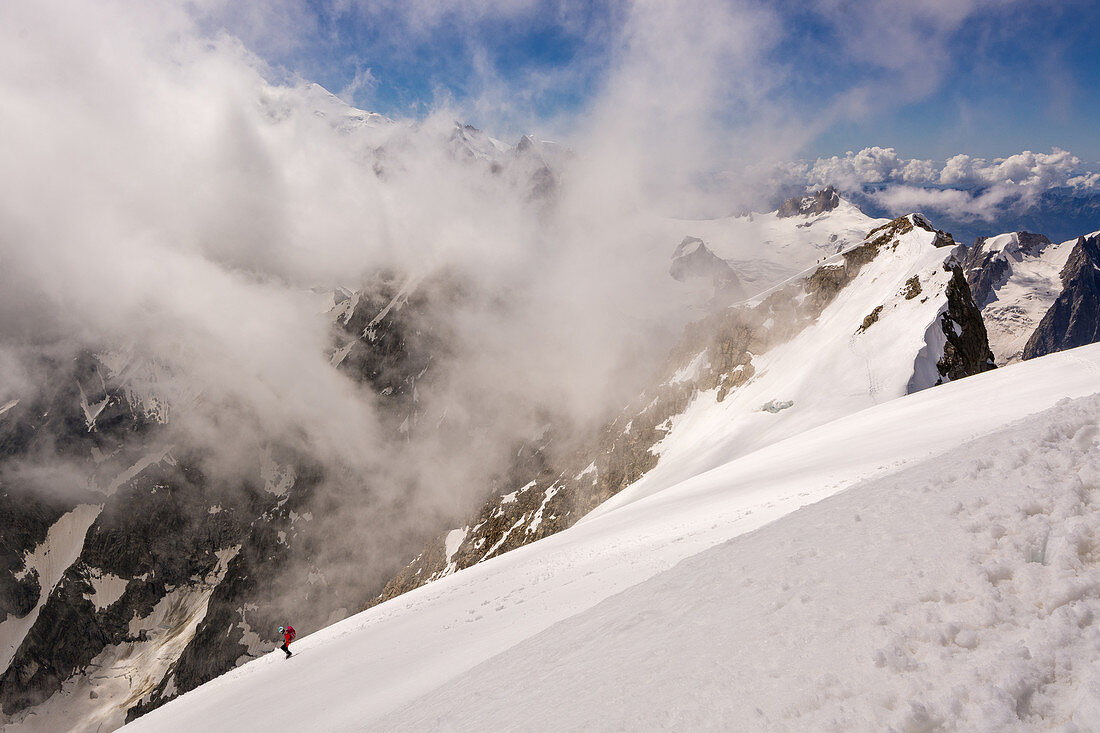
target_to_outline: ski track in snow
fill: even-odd
[[[1077,706],[1084,716],[1100,694],[1100,679],[1084,664],[1074,690],[1044,682],[1046,650],[1084,650],[1070,633],[1081,603],[1092,603],[1091,579],[1073,580],[1067,570],[1078,559],[1091,574],[1091,548],[1062,520],[1077,516],[1085,534],[1093,516],[1091,487],[1072,499],[1072,476],[1057,463],[1093,457],[1090,433],[1069,404],[1044,419],[1047,430],[1031,434],[1033,421],[979,445],[994,458],[981,467],[962,445],[1050,407],[1063,397],[1082,397],[1100,391],[1100,346],[1090,346],[1001,369],[871,407],[680,480],[629,487],[567,531],[451,575],[297,641],[310,654],[291,664],[274,654],[242,666],[130,724],[133,731],[188,731],[213,721],[235,730],[485,729],[594,727],[607,708],[608,729],[736,727],[743,720],[748,728],[846,729],[840,720],[858,721],[854,727],[921,730],[945,715],[977,721],[982,729],[1007,729],[1008,694],[1025,717]],[[602,674],[575,676],[594,689],[574,706],[553,691],[598,657],[608,660]],[[1033,568],[1011,554],[1050,528],[1050,563]],[[877,481],[710,553],[705,552],[865,480]],[[1018,654],[1019,645],[1056,633],[1049,646]],[[650,693],[654,702],[649,718],[633,718],[631,712]],[[758,697],[762,717],[747,719],[743,701]],[[1036,511],[1021,516],[1015,507],[1034,491]],[[1094,483],[1092,462],[1080,465],[1082,485]],[[635,599],[628,613],[607,612],[608,605]],[[882,562],[860,564],[872,546]],[[1033,577],[1056,562],[1056,577]],[[975,639],[983,657],[963,654]],[[680,665],[675,650],[681,643],[689,654]],[[1041,596],[1050,613],[1032,609]],[[737,665],[743,654],[760,667]],[[886,679],[881,696],[868,691]]]

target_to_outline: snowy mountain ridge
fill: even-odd
[[[382,597],[392,597],[431,578],[437,579],[560,531],[594,508],[608,512],[631,497],[648,495],[766,445],[919,387],[956,378],[953,367],[974,373],[987,366],[980,353],[966,366],[957,358],[967,348],[947,348],[965,334],[980,346],[973,309],[968,313],[956,262],[961,250],[915,214],[878,227],[860,242],[760,295],[693,327],[669,362],[663,386],[613,423],[592,450],[570,457],[564,471],[538,449],[528,457],[535,472],[486,506],[481,519],[449,533],[386,587]],[[225,569],[187,596],[165,595],[175,618],[168,637],[155,630],[162,611],[153,610],[119,646],[109,649],[96,665],[115,669],[132,684],[135,658],[144,677],[163,701],[179,689],[173,658],[201,653],[192,642],[211,632],[226,612],[234,613],[241,638],[236,664],[270,648],[254,631],[245,613],[223,603],[217,616],[208,607]],[[400,277],[378,292],[337,291],[329,307],[338,326],[352,338],[334,352],[334,363],[372,379],[394,373],[378,347],[391,337],[369,326],[401,315],[416,292]],[[57,699],[31,710],[49,725],[84,719],[91,709],[73,694],[96,694],[102,720],[112,720],[135,699],[100,682],[77,677],[66,683]],[[87,598],[116,601],[119,574],[94,568],[89,571]],[[375,386],[396,401],[406,425],[416,420],[411,384],[392,383]],[[422,374],[425,352],[396,373]],[[295,518],[285,489],[269,494]],[[227,544],[217,564],[231,563],[238,550]],[[818,364],[834,364],[834,371],[818,369]],[[134,655],[144,644],[150,653]]]
[[[464,574],[570,530],[755,455],[782,462],[771,446],[794,446],[823,427],[918,391],[988,371],[1011,339],[1024,343],[1023,359],[1100,339],[1093,326],[1100,311],[1100,245],[1095,234],[1057,246],[1017,232],[964,248],[920,214],[876,221],[827,188],[777,211],[698,221],[638,213],[641,228],[656,242],[681,243],[657,287],[683,293],[682,308],[698,315],[643,394],[594,434],[569,435],[569,426],[549,423],[543,433],[517,435],[505,475],[479,486],[484,503],[459,527],[429,520],[383,528],[397,557],[348,568],[316,560],[328,539],[321,486],[333,480],[371,506],[373,472],[326,475],[314,457],[277,440],[245,445],[246,468],[231,480],[210,480],[199,445],[181,445],[174,430],[195,406],[210,406],[211,395],[179,390],[164,367],[134,344],[99,344],[70,363],[41,362],[49,383],[34,400],[20,395],[0,406],[1,529],[0,562],[0,695],[5,723],[19,729],[111,729],[271,650],[275,625],[289,617],[306,633],[385,599],[389,608],[429,582]],[[405,439],[423,434],[445,442],[477,431],[477,423],[421,402],[453,340],[439,314],[461,305],[468,291],[460,273],[427,270],[371,273],[350,287],[317,288],[302,297],[325,315],[322,362],[377,406],[381,431]],[[482,169],[536,208],[553,206],[562,162],[573,155],[554,144],[525,137],[511,147],[471,127],[434,121],[419,127],[351,109],[320,88],[273,91],[265,106],[273,125],[329,125],[365,165],[364,173],[385,180],[416,150]],[[65,480],[81,480],[79,503],[52,493],[18,470],[40,455],[51,455]],[[986,325],[1021,308],[1028,317],[987,335]],[[701,273],[702,292],[674,277]],[[753,505],[754,519],[781,516]]]
[[[1004,619],[981,615],[981,596],[957,618],[923,618],[937,597],[969,603],[969,574],[961,574],[959,589],[936,587],[940,564],[974,562],[989,584],[1022,583],[1073,629],[1096,605],[1094,561],[1074,552],[1075,532],[1096,532],[1086,519],[1072,525],[1040,556],[998,552],[1002,538],[1041,549],[1042,524],[1066,497],[1089,501],[1072,483],[1052,482],[1042,495],[1018,494],[1029,479],[1012,483],[1009,492],[991,491],[999,475],[1013,476],[1012,453],[994,464],[972,449],[976,439],[1033,452],[1028,430],[1036,415],[1062,400],[1095,393],[1100,385],[1100,349],[1090,345],[872,406],[648,493],[628,491],[569,530],[413,591],[300,640],[301,657],[284,662],[277,654],[239,668],[131,724],[130,730],[184,731],[212,718],[240,729],[398,730],[519,724],[539,730],[579,724],[600,729],[636,726],[705,724],[806,726],[839,714],[852,725],[916,726],[950,716],[962,725],[1024,725],[1042,720],[1087,721],[1096,699],[1072,694],[1090,679],[1087,666],[1054,689],[1042,681],[1055,648],[1084,649],[1060,634],[1028,636],[1035,662],[1010,667],[1003,683],[987,674],[1005,665],[967,666],[967,649],[1012,652],[1011,621],[1034,605],[1003,606]],[[1096,424],[1092,404],[1062,403],[1042,419],[1045,460],[1077,465],[1083,479],[1095,480]],[[837,662],[835,618],[855,620],[866,654],[850,661],[852,680],[845,686],[819,667],[823,657]],[[833,614],[831,605],[850,584],[836,572],[872,573],[879,566],[901,583],[871,600],[856,592]],[[889,486],[900,486],[905,503],[921,497],[922,473],[936,476],[935,513],[895,512]],[[1059,585],[1046,588],[1027,579],[1029,557],[1059,563]],[[989,703],[973,704],[958,696],[957,679],[989,684]],[[951,524],[953,535],[986,543],[979,556],[935,540]],[[287,688],[325,691],[317,704],[283,705]],[[699,603],[714,608],[720,625],[681,622]],[[763,574],[754,559],[781,554],[787,574]],[[946,663],[951,674],[922,673],[923,687],[898,672]],[[930,551],[927,581],[904,538]],[[852,490],[784,523],[772,521],[846,489]],[[732,577],[703,550],[722,548],[738,572]],[[950,493],[964,479],[995,467],[966,495]],[[782,656],[769,662],[756,651],[766,638],[779,645]],[[1088,562],[1088,580],[1072,581],[1072,562]],[[832,556],[841,564],[819,574],[814,569]],[[666,681],[650,701],[652,674]],[[661,672],[636,661],[646,656],[661,663]],[[871,544],[878,562],[853,550]],[[885,588],[881,570],[867,588]],[[1036,478],[1053,469],[1038,461]],[[539,686],[530,684],[530,669],[538,669]],[[743,661],[731,646],[749,646]],[[730,596],[730,582],[749,590]],[[967,505],[982,513],[968,522]],[[770,616],[791,621],[768,627]],[[586,679],[584,691],[568,681]]]

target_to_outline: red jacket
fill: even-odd
[[[284,641],[287,646],[293,641],[296,636],[296,633],[292,626],[286,626],[284,633]]]

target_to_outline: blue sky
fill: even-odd
[[[584,107],[594,93],[607,60],[608,38],[619,8],[606,3],[580,8],[566,24],[551,4],[533,6],[524,12],[473,11],[455,14],[410,11],[369,3],[354,6],[309,0],[309,25],[292,49],[260,54],[309,80],[317,82],[362,107],[394,117],[420,117],[447,100],[463,104],[483,94],[487,82],[505,86],[521,98],[527,119],[538,120],[567,116]],[[547,88],[533,82],[532,78],[546,74],[570,78]],[[495,120],[488,114],[475,122],[490,129],[496,124],[509,128],[511,121]],[[500,131],[518,135],[515,128]]]
[[[892,145],[916,157],[942,158],[961,151],[991,158],[1026,149],[1049,150],[1053,145],[1069,150],[1088,161],[1100,160],[1100,42],[1100,3],[1072,2],[1012,6],[1004,11],[977,14],[953,35],[951,46],[952,57],[946,66],[942,82],[923,97],[918,97],[880,115],[834,127],[815,144],[820,152],[858,148],[869,144]]]
[[[1085,1],[1024,3],[971,0],[895,3],[837,0],[806,3],[784,1],[765,4],[683,1],[682,15],[705,14],[721,7],[735,13],[762,9],[771,16],[768,41],[758,54],[752,73],[767,80],[764,95],[813,127],[800,151],[804,157],[828,156],[872,145],[896,147],[903,156],[942,159],[959,152],[991,158],[1030,150],[1068,149],[1089,163],[1100,159],[1100,137],[1095,133],[1100,103],[1100,3]],[[622,51],[623,33],[634,6],[630,3],[515,0],[470,0],[466,3],[310,0],[296,11],[293,41],[252,33],[241,20],[229,26],[266,60],[345,95],[357,105],[392,116],[417,117],[448,101],[464,111],[470,122],[503,136],[515,136],[532,128],[564,129],[602,94]],[[845,97],[864,91],[864,105],[844,113]],[[716,115],[740,103],[716,97]]]

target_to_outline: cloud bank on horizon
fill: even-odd
[[[1046,191],[1057,189],[1081,196],[1098,196],[1096,178],[1100,149],[1090,121],[1100,114],[1100,95],[1093,82],[1100,69],[1100,41],[1086,30],[1100,22],[1100,7],[1085,1],[1023,3],[1016,0],[930,0],[885,4],[871,0],[762,3],[749,0],[698,0],[578,3],[561,0],[479,0],[458,4],[426,0],[370,0],[245,2],[204,1],[194,11],[207,27],[229,29],[270,63],[322,84],[356,106],[398,117],[421,117],[439,109],[505,138],[529,132],[565,141],[597,158],[631,136],[628,146],[650,145],[646,156],[625,156],[642,167],[631,172],[665,189],[658,198],[681,215],[715,215],[774,202],[776,188],[832,184],[851,191],[870,189],[861,201],[883,213],[922,209],[958,221],[992,223],[999,215],[1035,211]],[[873,139],[893,147],[851,145]],[[903,160],[895,150],[913,151],[917,156]]]
[[[871,146],[857,152],[847,151],[844,155],[779,165],[775,173],[777,180],[801,183],[810,188],[832,185],[847,193],[863,194],[886,210],[903,213],[918,210],[936,212],[957,220],[993,223],[1007,214],[1031,211],[1043,205],[1043,195],[1056,190],[1083,198],[1100,197],[1100,175],[1071,152],[1057,148],[1048,153],[1025,151],[1006,157],[989,160],[961,153],[941,163],[930,159],[902,158],[894,148]]]

